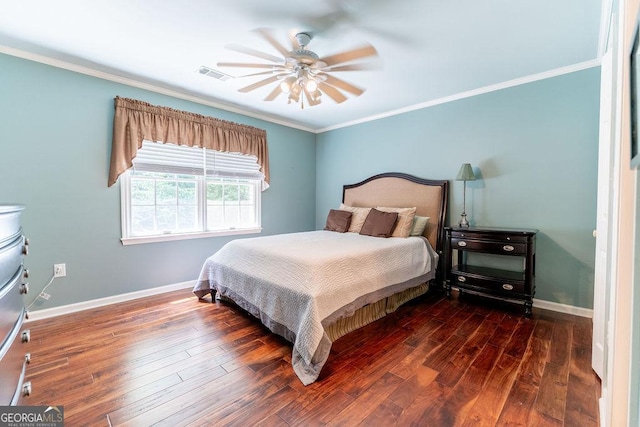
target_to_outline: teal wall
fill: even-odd
[[[119,183],[107,189],[107,177],[110,157],[114,96],[121,96],[246,124],[265,129],[268,135],[271,175],[271,187],[263,193],[262,208],[263,235],[309,230],[315,228],[315,135],[310,133],[132,87],[13,57],[0,54],[0,203],[19,203],[27,206],[23,216],[23,227],[31,242],[30,253],[24,262],[31,274],[31,290],[27,303],[52,277],[53,263],[67,263],[67,277],[56,279],[48,291],[53,297],[46,302],[39,301],[32,309],[42,309],[157,287],[196,279],[204,260],[232,238],[224,237],[124,246],[120,242],[121,232]]]
[[[323,228],[328,210],[339,205],[343,186],[381,172],[398,171],[435,179],[452,179],[463,162],[471,162],[480,178],[467,186],[467,210],[474,225],[538,228],[537,295],[539,299],[588,308],[592,308],[595,220],[597,157],[599,70],[594,68],[328,132],[317,135],[195,103],[5,55],[0,56],[0,201],[26,204],[23,225],[32,247],[26,261],[34,294],[51,279],[53,263],[67,263],[68,277],[54,280],[49,301],[35,305],[34,309],[48,308],[196,279],[203,261],[233,237],[224,237],[124,246],[120,242],[120,184],[107,188],[114,96],[123,96],[267,129],[270,154],[271,186],[263,195],[263,235]],[[451,187],[449,225],[457,222],[462,206],[462,183],[453,181]]]
[[[323,226],[329,209],[337,207],[341,200],[342,184],[358,182],[374,174],[395,171],[432,179],[454,179],[462,162],[470,162],[481,179],[467,183],[467,209],[472,225],[485,226],[539,228],[537,243],[537,299],[592,309],[595,242],[591,231],[595,229],[599,106],[599,67],[585,70],[501,90],[320,134],[317,138],[316,227]],[[451,181],[448,225],[457,223],[462,209],[462,182]]]

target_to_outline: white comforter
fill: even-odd
[[[314,231],[234,240],[205,261],[194,291],[200,297],[212,290],[231,299],[263,321],[264,325],[293,342],[293,368],[305,386],[316,380],[328,356],[331,345],[323,326],[335,322],[338,318],[351,315],[356,309],[433,278],[438,256],[425,239],[420,237],[398,238],[378,238],[351,233],[339,233],[328,231]]]

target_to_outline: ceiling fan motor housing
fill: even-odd
[[[290,57],[294,59],[299,63],[307,65],[311,65],[319,59],[319,56],[315,52],[308,50],[300,49],[298,50],[294,50],[289,53]]]
[[[294,59],[300,64],[311,65],[320,58],[315,52],[305,49],[305,47],[311,42],[312,37],[309,33],[296,33],[295,38],[299,46],[299,49],[295,49],[289,52],[289,56]]]

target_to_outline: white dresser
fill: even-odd
[[[21,395],[30,393],[30,384],[23,383],[26,365],[29,361],[29,355],[25,350],[24,344],[30,340],[30,334],[28,330],[23,330],[23,324],[26,314],[23,297],[28,291],[28,283],[24,283],[29,274],[23,264],[23,257],[28,253],[28,241],[24,238],[20,222],[20,218],[24,206],[0,204],[0,406],[7,405],[15,405]]]

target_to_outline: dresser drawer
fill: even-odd
[[[506,279],[502,280],[475,277],[459,274],[452,274],[451,285],[455,287],[458,286],[464,288],[466,287],[476,291],[498,294],[507,297],[511,294],[523,294],[527,293],[524,282]]]
[[[23,258],[23,252],[26,252],[24,242],[24,238],[22,235],[18,235],[15,239],[6,243],[3,247],[0,241],[0,288],[13,278],[16,272],[21,267]]]
[[[25,206],[5,205],[0,204],[0,242],[6,240],[15,235],[20,234],[20,216]]]
[[[453,249],[477,251],[487,253],[510,255],[516,255],[521,256],[526,253],[526,243],[518,243],[507,241],[491,241],[479,239],[451,238],[451,245]]]
[[[10,333],[17,321],[21,318],[24,306],[23,297],[21,293],[22,277],[22,269],[20,265],[14,276],[10,281],[0,288],[0,342],[4,340]]]
[[[9,334],[0,346],[0,405],[4,406],[9,405],[15,405],[20,396],[22,384],[24,377],[27,360],[26,346],[24,344],[21,330],[25,312],[21,312],[16,323],[12,327]]]

